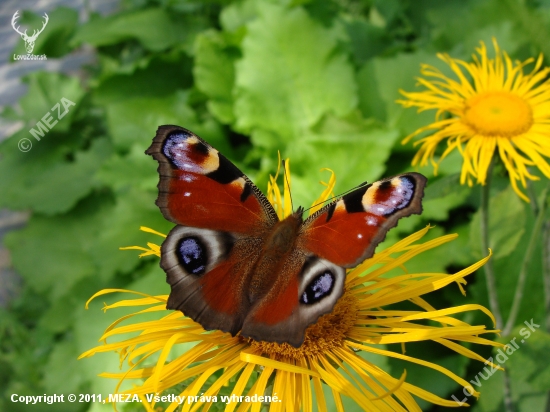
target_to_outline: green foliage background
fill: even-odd
[[[34,53],[58,58],[88,43],[96,49],[97,61],[82,79],[43,71],[26,76],[29,90],[16,107],[4,110],[4,118],[22,120],[26,126],[0,144],[0,207],[33,211],[27,226],[5,237],[14,266],[24,279],[24,291],[0,316],[0,411],[100,411],[111,406],[83,403],[27,406],[9,401],[10,394],[31,395],[58,393],[113,393],[115,382],[97,377],[98,372],[118,370],[118,358],[111,354],[78,361],[76,356],[95,345],[104,328],[125,311],[100,312],[102,301],[111,302],[117,297],[104,297],[84,311],[84,301],[101,288],[125,288],[153,293],[169,293],[157,259],[138,259],[136,253],[117,251],[120,246],[145,244],[154,238],[137,230],[141,224],[166,233],[170,228],[155,206],[157,178],[156,162],[143,154],[160,124],[177,124],[192,130],[222,152],[263,188],[277,167],[277,150],[291,159],[294,204],[309,205],[323,188],[317,182],[329,176],[319,168],[330,167],[336,172],[338,194],[362,182],[410,170],[414,147],[399,143],[408,134],[433,119],[433,113],[420,113],[396,105],[400,89],[412,91],[422,62],[444,68],[435,56],[438,51],[468,60],[481,39],[490,45],[493,35],[511,56],[522,60],[542,52],[550,57],[550,0],[246,0],[242,1],[126,0],[119,12],[107,17],[95,16],[79,26],[76,11],[64,7],[50,12],[50,24],[37,40]],[[387,236],[390,243],[428,224],[436,225],[429,236],[459,232],[459,239],[407,267],[428,272],[460,270],[482,256],[479,240],[479,190],[458,185],[461,158],[455,152],[442,166],[436,178],[431,168],[418,169],[430,178],[422,215],[405,219]],[[526,244],[534,222],[532,210],[512,192],[503,168],[497,164],[491,218],[492,243],[501,306],[506,320]],[[550,387],[550,336],[541,329],[504,365],[510,372],[512,397],[518,411],[544,411]],[[463,399],[462,388],[439,373],[414,365],[383,359],[377,362],[397,378],[407,369],[407,381],[446,398]],[[444,366],[470,380],[485,366],[432,344],[407,344],[407,353]],[[529,319],[545,324],[540,244],[531,263],[518,325]],[[488,306],[484,278],[480,272],[470,277],[466,298],[454,286],[426,297],[437,309],[475,302]],[[18,139],[31,137],[28,132],[63,96],[77,105],[26,154],[17,150]],[[482,383],[480,401],[469,399],[475,412],[502,411],[502,373]],[[465,316],[467,322],[492,326],[489,319],[476,313]],[[424,410],[434,411],[443,409],[419,402]],[[492,356],[489,348],[475,348],[485,357]],[[14,52],[24,53],[22,40]],[[350,402],[346,410],[358,410]]]

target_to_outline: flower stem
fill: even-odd
[[[495,161],[494,155],[487,171],[486,183],[482,186],[481,209],[481,233],[482,255],[486,254],[489,247],[489,212],[490,190],[493,170]],[[496,329],[502,329],[503,325],[503,321],[499,306],[496,284],[492,262],[492,259],[489,259],[484,266],[485,276],[487,286],[490,308],[495,318]],[[513,402],[511,396],[511,390],[510,379],[507,371],[504,371],[504,379],[503,396],[504,408],[506,412],[514,412]]]
[[[543,254],[542,252],[543,260],[543,275],[545,298],[546,327],[547,332],[550,333],[550,221],[544,222],[542,238],[543,236]],[[549,401],[550,403],[550,396]]]
[[[485,185],[482,186],[481,209],[481,234],[482,256],[486,254],[489,247],[489,207],[490,189],[494,164],[494,156],[488,168]],[[492,261],[492,259],[489,259],[484,266],[485,277],[487,286],[490,309],[495,317],[496,329],[501,329],[503,325],[502,316],[499,307],[496,285]]]
[[[545,323],[547,332],[550,333],[550,221],[547,220],[543,225],[542,232],[542,260],[543,258],[542,266],[543,272],[544,294],[545,311],[546,315]],[[545,411],[550,412],[550,391],[548,391]],[[545,203],[546,199],[543,199],[543,204]]]
[[[542,203],[538,208],[538,214],[533,228],[531,234],[525,255],[521,265],[520,272],[516,287],[513,301],[509,316],[503,331],[503,336],[508,336],[511,332],[516,320],[520,307],[523,295],[527,274],[527,270],[537,243],[544,220],[546,204],[546,196],[549,188],[548,186],[543,190],[542,197]]]
[[[508,412],[514,412],[514,408],[511,393],[511,389],[510,378],[508,370],[506,370],[502,373],[504,373],[504,402],[505,410]]]

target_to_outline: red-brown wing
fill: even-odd
[[[340,199],[326,206],[308,218],[304,223],[299,239],[301,247],[342,267],[352,267],[372,256],[376,247],[385,237],[388,230],[397,225],[398,219],[413,214],[420,214],[422,210],[421,200],[427,179],[418,173],[408,173],[379,181],[369,185],[362,186],[347,194]]]
[[[250,337],[258,341],[265,341],[281,343],[285,342],[295,347],[299,347],[303,343],[307,327],[315,322],[324,314],[331,312],[337,300],[342,296],[345,280],[345,270],[337,265],[313,255],[307,254],[296,248],[293,253],[286,257],[280,273],[277,274],[277,278],[271,289],[260,299],[251,306],[243,323],[241,336]]]
[[[161,266],[167,274],[167,281],[172,288],[167,304],[168,309],[179,310],[203,326],[204,329],[218,329],[235,335],[242,327],[243,321],[250,307],[247,291],[247,280],[260,253],[262,239],[236,236],[226,232],[182,226],[175,226],[161,246]]]
[[[181,225],[247,234],[252,234],[260,228],[270,226],[278,220],[276,213],[267,199],[261,192],[237,167],[210,145],[190,131],[178,126],[160,126],[152,144],[146,152],[159,162],[160,181],[158,185],[159,193],[157,204],[166,219]]]

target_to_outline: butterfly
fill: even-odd
[[[336,302],[343,294],[346,271],[372,256],[375,248],[401,217],[422,213],[421,202],[427,178],[417,173],[408,173],[359,186],[343,196],[333,200],[304,220],[302,207],[281,221],[266,196],[230,161],[205,141],[190,131],[178,126],[165,125],[159,127],[151,145],[145,152],[159,162],[158,206],[166,219],[176,224],[162,244],[160,265],[166,273],[171,290],[167,303],[167,309],[179,310],[208,330],[216,329],[260,341],[287,343],[297,348],[303,343],[306,328],[324,314],[331,312]]]

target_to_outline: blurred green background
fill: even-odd
[[[117,250],[120,246],[143,245],[158,238],[139,231],[141,224],[166,233],[171,227],[156,208],[157,163],[144,153],[160,124],[177,124],[194,131],[231,159],[263,190],[277,167],[277,151],[291,160],[294,205],[309,205],[322,190],[318,180],[328,180],[327,166],[336,172],[338,194],[360,183],[412,170],[413,144],[401,145],[403,137],[433,120],[433,113],[418,114],[395,103],[401,89],[413,92],[422,62],[444,68],[435,55],[440,51],[468,61],[481,40],[485,42],[492,54],[491,37],[514,58],[522,60],[543,53],[550,58],[550,0],[247,0],[241,1],[125,0],[108,17],[93,13],[83,23],[76,9],[64,7],[48,10],[49,24],[37,39],[33,53],[55,61],[88,49],[95,58],[71,76],[53,71],[36,71],[24,76],[28,92],[2,113],[3,122],[14,122],[23,126],[0,143],[0,208],[31,212],[27,223],[3,237],[14,270],[22,279],[22,286],[0,308],[0,411],[112,411],[110,405],[86,404],[26,405],[9,401],[10,394],[112,393],[116,382],[97,377],[98,372],[119,370],[118,356],[110,354],[77,361],[76,356],[95,345],[103,330],[124,311],[101,312],[102,303],[121,298],[113,296],[97,299],[86,312],[84,302],[102,288],[125,288],[151,293],[170,292],[156,258],[138,259],[135,252]],[[459,232],[459,239],[426,255],[407,269],[429,272],[457,271],[481,258],[478,227],[480,188],[458,185],[461,157],[455,152],[442,165],[436,178],[431,167],[415,169],[429,177],[422,215],[405,219],[387,236],[386,245],[428,224],[435,225],[430,237]],[[544,329],[545,317],[540,243],[529,267],[525,296],[518,318],[518,326],[531,319],[542,327],[503,365],[509,372],[513,402],[517,411],[546,411],[550,386],[550,335]],[[512,192],[503,168],[497,165],[493,196],[492,244],[501,307],[506,320],[527,242],[534,220],[532,210]],[[462,388],[439,373],[419,366],[383,359],[380,364],[396,378],[406,369],[408,381],[442,397],[464,399]],[[434,343],[407,344],[407,354],[439,364],[470,380],[485,366],[458,355]],[[471,303],[489,304],[482,272],[469,276],[466,297],[454,286],[425,297],[437,309]],[[503,411],[503,373],[498,373],[482,383],[480,400],[468,399],[476,412]],[[59,103],[63,97],[76,104],[38,141],[28,132],[39,120]],[[470,312],[461,319],[493,328],[487,316]],[[21,25],[40,27],[41,15],[24,11]],[[23,153],[17,146],[21,139],[30,139],[32,149]],[[446,409],[419,402],[424,411],[438,411]],[[24,54],[24,41],[19,40],[12,54]],[[473,347],[484,357],[491,356],[491,348]],[[121,411],[135,410],[136,405],[119,405]],[[389,349],[401,351],[400,345],[389,345]],[[13,30],[4,35],[18,36]]]

